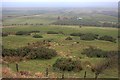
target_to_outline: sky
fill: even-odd
[[[1,0],[4,2],[118,2],[120,0]]]
[[[118,5],[118,1],[120,0],[2,0],[2,6],[5,7],[117,7]]]

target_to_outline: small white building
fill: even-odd
[[[77,20],[82,20],[82,18],[80,17],[78,17]]]

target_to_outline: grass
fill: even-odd
[[[54,31],[62,31],[67,34],[69,34],[73,32],[89,33],[95,33],[101,35],[109,35],[115,37],[117,37],[118,33],[118,29],[116,28],[105,28],[90,26],[84,26],[81,28],[78,27],[80,26],[62,26],[48,25],[44,25],[42,26],[23,26],[8,28],[3,28],[3,31],[8,32],[24,31],[39,30],[43,32],[46,31],[51,31],[49,30]]]
[[[91,8],[69,8],[71,9],[65,8],[67,9],[61,8],[50,8],[26,9],[18,9],[18,11],[16,7],[15,11],[14,9],[6,10],[3,9],[3,25],[19,24],[23,24],[27,23],[30,24],[34,24],[38,23],[41,24],[41,23],[45,25],[33,26],[10,26],[8,29],[8,26],[4,26],[7,28],[2,28],[3,32],[9,32],[14,33],[18,31],[33,31],[38,30],[41,32],[37,34],[44,36],[42,37],[44,38],[33,38],[33,36],[34,34],[26,36],[22,36],[10,35],[6,37],[0,38],[1,40],[2,38],[3,46],[6,48],[10,48],[14,49],[19,48],[25,46],[29,43],[33,43],[33,42],[45,40],[50,39],[54,40],[49,44],[51,44],[50,48],[52,48],[56,50],[58,54],[58,56],[48,60],[38,60],[40,59],[32,60],[20,61],[19,64],[19,70],[31,71],[32,73],[41,72],[45,74],[45,71],[48,66],[49,68],[49,72],[50,76],[53,72],[57,77],[61,77],[61,71],[54,71],[51,66],[51,65],[55,63],[55,62],[58,58],[65,57],[65,55],[67,55],[71,56],[75,59],[81,58],[80,59],[83,66],[85,61],[89,61],[90,63],[95,65],[96,64],[100,62],[103,62],[104,58],[89,58],[84,55],[81,54],[82,50],[91,46],[107,51],[116,50],[118,50],[118,44],[119,40],[117,43],[113,43],[108,41],[104,41],[98,40],[88,41],[80,40],[80,37],[76,37],[70,36],[74,39],[72,40],[64,40],[71,35],[68,34],[79,32],[84,33],[93,33],[101,35],[99,36],[107,35],[116,38],[118,37],[118,29],[116,28],[109,28],[109,26],[105,28],[103,27],[86,26],[82,26],[82,28],[79,28],[79,26],[71,26],[65,25],[67,26],[59,25],[47,25],[57,21],[58,16],[60,16],[62,18],[66,17],[69,19],[73,18],[74,17],[81,17],[83,18],[83,22],[94,22],[94,24],[96,24],[100,22],[113,22],[117,23],[117,17],[112,16],[103,14],[101,13],[97,13],[95,12],[110,11],[114,11],[114,10],[107,8],[106,9],[100,8],[93,9]],[[94,78],[94,73],[89,69],[84,67],[84,68],[82,71],[78,72],[65,72],[65,77],[74,78],[74,77],[78,78],[77,77],[83,78],[85,70],[86,72],[87,70],[87,78]],[[117,78],[118,72],[117,68],[116,67],[112,67],[114,68],[107,69],[101,74],[98,76],[101,78]],[[47,31],[53,31],[58,32],[62,31],[64,34],[46,34]],[[15,63],[8,63],[10,64],[10,68],[15,72],[16,72],[16,68]],[[80,42],[77,44],[75,44],[75,42]],[[12,16],[13,17],[8,17],[8,16]],[[7,65],[3,65],[3,67],[5,66]]]
[[[32,43],[40,40],[36,38],[32,38],[31,36],[16,36],[12,35],[4,38],[3,39],[3,43],[6,49],[7,48],[18,48],[26,46],[28,43]]]
[[[20,70],[26,70],[30,71],[34,73],[37,72],[41,72],[45,73],[45,69],[50,65],[51,66],[59,57],[63,57],[68,54],[69,55],[76,58],[76,59],[80,57],[81,57],[81,62],[88,61],[92,63],[93,64],[95,64],[104,59],[100,58],[89,58],[84,55],[81,54],[82,50],[90,46],[93,46],[99,48],[103,50],[109,51],[114,50],[118,50],[118,43],[113,43],[108,41],[104,41],[98,40],[88,41],[80,40],[80,38],[79,37],[75,37],[71,36],[73,39],[74,40],[65,40],[66,38],[67,37],[71,35],[68,34],[76,32],[87,33],[93,33],[101,35],[99,36],[106,35],[112,36],[116,38],[117,38],[118,30],[115,28],[107,28],[89,27],[91,26],[87,27],[87,26],[80,28],[77,26],[60,26],[50,25],[46,25],[42,26],[25,26],[17,27],[7,28],[3,28],[4,33],[5,32],[9,32],[26,31],[38,30],[41,32],[37,34],[39,34],[43,36],[43,38],[33,38],[32,35],[26,36],[22,36],[10,35],[6,37],[3,37],[3,46],[6,48],[17,48],[22,47],[27,45],[27,43],[32,43],[37,41],[41,41],[47,39],[53,39],[53,40],[50,47],[54,49],[58,52],[58,56],[48,60],[33,60],[23,61],[19,62],[19,66]],[[107,69],[102,75],[101,73],[99,77],[105,78],[109,77],[110,78],[114,78],[118,77],[116,71],[118,70],[115,68],[111,68],[113,69]],[[84,74],[85,70],[80,71],[82,72],[65,72],[65,77],[80,77],[82,78]],[[94,77],[94,73],[89,69],[85,69],[87,70],[87,77],[93,78]],[[65,35],[61,34],[46,34],[47,31],[54,31],[58,32],[61,31],[66,34]],[[57,71],[53,71],[52,67],[50,67],[49,70],[50,73],[54,73],[59,77],[61,76],[61,72]],[[16,71],[15,64],[16,63],[10,63],[10,68],[14,71]],[[80,43],[76,44],[75,43],[76,41]],[[59,44],[61,45],[58,45]],[[114,73],[111,73],[112,72]]]
[[[91,45],[102,48],[102,49],[106,49],[107,51],[107,49],[111,50],[112,48],[112,50],[116,49],[117,45],[117,44],[111,42],[105,41],[93,40],[95,41],[84,41],[79,39],[79,37],[73,37],[74,40],[73,41],[69,41],[63,40],[68,36],[69,36],[70,33],[78,32],[85,33],[93,33],[101,35],[99,36],[106,35],[112,36],[116,38],[118,34],[117,30],[118,31],[116,28],[104,28],[90,27],[86,27],[78,28],[78,26],[56,26],[52,25],[54,26],[41,26],[37,27],[33,26],[17,27],[11,28],[3,28],[3,32],[10,32],[25,31],[40,30],[41,33],[44,38],[38,39],[32,38],[32,34],[31,36],[17,36],[11,35],[7,37],[3,37],[3,43],[5,47],[12,48],[17,48],[18,46],[20,47],[25,46],[28,42],[32,42],[39,41],[45,39],[54,39],[54,41],[59,42],[61,44],[67,44],[65,43],[71,44],[76,41],[79,41],[81,45],[87,45],[85,46]],[[49,35],[51,34],[46,34],[47,31],[51,31],[49,30],[53,31],[57,31],[55,32],[63,31],[61,32],[65,33],[65,35],[59,34]],[[80,46],[79,44],[78,46]]]
[[[63,72],[59,71],[54,71],[52,68],[52,64],[54,64],[54,62],[60,57],[55,57],[49,60],[32,60],[19,62],[19,70],[22,71],[29,71],[33,73],[40,72],[44,73],[45,75],[45,71],[47,67],[49,68],[49,72],[50,74],[53,73],[57,75],[57,77],[61,77],[61,73]],[[66,70],[65,75],[65,77],[74,78],[74,77],[78,77],[83,78],[84,76],[84,72],[87,71],[87,78],[94,78],[94,73],[88,68],[85,69],[79,72],[67,72]],[[117,74],[118,70],[117,72],[117,68],[112,68],[114,69],[109,69],[105,71],[101,74],[100,75],[99,77],[102,78],[109,78],[107,77],[112,78],[117,78],[118,77]],[[81,61],[88,61],[88,60],[89,59],[89,62],[93,63],[94,64],[98,63],[99,62],[103,60],[101,59],[95,58],[87,58],[85,59],[81,59]],[[16,68],[15,63],[11,63],[9,66],[12,70],[16,72]]]

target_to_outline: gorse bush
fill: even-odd
[[[106,51],[103,51],[100,49],[95,48],[91,47],[88,48],[83,50],[82,54],[84,54],[89,57],[107,57],[106,53],[104,52]]]
[[[57,52],[55,50],[46,48],[44,47],[40,47],[42,48],[34,48],[30,53],[30,58],[35,59],[51,59],[51,58],[56,56],[57,54]]]
[[[69,35],[74,36],[80,36],[80,39],[83,40],[93,40],[98,39],[99,34],[98,36],[98,34],[88,33],[85,34],[81,33],[72,33]]]
[[[99,35],[98,34],[88,33],[85,34],[81,33],[71,33],[70,36],[80,36],[80,39],[83,40],[95,40],[95,39],[108,41],[112,42],[116,42],[116,39],[111,36],[107,36],[107,35],[99,37]],[[118,37],[119,39],[119,36]]]
[[[111,36],[108,36],[106,35],[101,37],[100,36],[99,40],[103,40],[112,42],[116,42],[116,39]]]
[[[43,36],[36,34],[32,37],[37,38],[43,38]]]
[[[57,59],[55,63],[54,62],[53,67],[56,71],[56,69],[59,70],[57,69],[64,71],[81,71],[82,69],[81,62],[77,60],[73,60],[70,58],[59,58],[61,59]]]
[[[81,40],[93,40],[98,39],[98,35],[96,34],[91,33],[87,33],[81,36],[80,37]]]
[[[32,31],[20,31],[16,32],[16,35],[30,35],[32,33],[40,33],[40,31],[36,30]]]
[[[40,33],[40,31],[36,30],[32,31],[29,31],[29,33]]]
[[[50,31],[48,31],[47,34],[60,34],[58,32]]]
[[[9,56],[14,56],[18,55],[17,52],[17,50],[13,49],[4,49],[3,47],[2,52],[2,57]]]
[[[3,57],[8,56],[12,56],[10,57],[14,56],[27,57],[29,59],[50,59],[58,54],[57,53],[55,50],[44,47],[39,47],[35,48],[23,47],[25,48],[13,49],[7,49],[3,48],[2,55]]]
[[[30,32],[26,31],[20,31],[16,32],[16,35],[30,35]]]
[[[117,55],[118,52],[116,51],[103,51],[103,50],[91,47],[84,49],[82,53],[80,54],[83,54],[89,57],[93,57],[102,58],[106,58]]]

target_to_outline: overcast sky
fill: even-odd
[[[118,2],[120,0],[1,0],[4,2]]]
[[[5,7],[117,7],[118,5],[118,1],[120,0],[2,0],[2,6]]]

